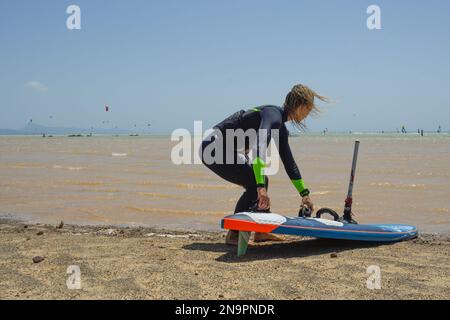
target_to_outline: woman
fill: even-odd
[[[238,111],[215,126],[215,132],[202,142],[202,162],[210,169],[225,180],[244,187],[245,191],[236,204],[235,213],[248,211],[252,208],[268,212],[270,208],[270,199],[267,192],[268,186],[268,179],[264,174],[266,151],[272,137],[271,132],[277,132],[279,138],[278,151],[286,171],[293,184],[302,198],[301,206],[314,210],[314,205],[310,197],[310,193],[303,180],[292,154],[288,141],[288,131],[284,123],[291,120],[297,128],[305,128],[303,121],[312,112],[317,114],[318,110],[314,102],[315,97],[322,101],[328,101],[306,86],[300,84],[293,87],[286,97],[283,107],[267,105],[245,110]],[[253,161],[249,164],[248,156],[249,142],[245,140],[244,154],[247,161],[239,163],[238,159],[243,159],[235,140],[231,142],[232,150],[227,149],[227,130],[240,130],[246,131],[252,129],[257,131],[257,140],[254,148]],[[207,159],[206,151],[210,145],[220,139],[224,149],[218,157],[221,161]],[[273,235],[256,233],[254,241],[280,240]],[[229,231],[226,240],[226,244],[237,244],[238,232]],[[226,155],[230,156],[231,151],[231,158],[236,161],[226,161]],[[216,157],[214,149],[211,156]]]

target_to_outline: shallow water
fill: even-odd
[[[184,229],[219,230],[221,218],[233,212],[235,203],[242,192],[241,188],[223,181],[201,165],[173,165],[170,159],[171,149],[176,143],[170,141],[170,137],[93,137],[89,138],[1,136],[0,141],[0,213],[16,215],[35,222],[58,223],[61,219],[68,223],[141,225]],[[312,197],[317,207],[327,206],[341,212],[347,189],[354,140],[358,138],[361,142],[354,192],[354,210],[359,223],[405,223],[417,225],[424,232],[450,233],[450,135],[438,135],[420,137],[416,135],[349,135],[321,136],[307,135],[290,139],[291,146],[305,180],[312,191]],[[269,194],[272,202],[272,211],[291,216],[297,215],[300,199],[281,166],[279,172],[270,178]]]

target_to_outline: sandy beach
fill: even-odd
[[[284,243],[252,244],[246,256],[237,259],[235,248],[224,245],[224,232],[175,232],[143,228],[94,227],[66,225],[60,230],[54,225],[32,224],[3,220],[0,224],[0,299],[289,299],[450,299],[450,240],[448,236],[424,235],[415,240],[388,245],[375,245],[353,242],[322,240],[303,238],[290,238]],[[369,290],[366,284],[368,277],[367,268],[372,265],[380,266],[381,273],[381,290]],[[67,270],[72,264],[80,267],[81,289],[68,289],[66,282],[69,277]],[[34,264],[33,259],[38,256],[43,257],[43,261]]]
[[[419,227],[420,239],[388,245],[289,237],[284,243],[253,244],[245,257],[236,258],[236,248],[224,245],[225,233],[220,228],[220,219],[231,213],[242,189],[219,179],[202,165],[174,165],[170,160],[170,145],[167,137],[99,137],[76,139],[61,137],[46,139],[35,137],[1,137],[0,142],[0,202],[2,207],[0,217],[0,299],[450,299],[449,180],[448,158],[448,136],[418,138],[414,136],[357,136],[361,141],[361,153],[356,180],[354,208],[360,223],[409,223]],[[327,206],[341,211],[345,193],[354,136],[308,136],[292,139],[293,149],[313,191],[312,195],[318,207]],[[275,212],[291,216],[297,214],[299,199],[282,170],[272,177],[269,190]],[[381,271],[381,290],[368,290],[367,283],[369,266],[378,266]],[[78,266],[80,271],[81,289],[69,289],[66,282],[71,274],[66,273],[70,266]],[[61,229],[55,228],[62,219],[67,224]]]

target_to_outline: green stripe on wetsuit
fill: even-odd
[[[253,162],[252,164],[253,170],[254,173],[257,186],[265,186],[265,178],[264,174],[265,162],[260,157],[256,157]],[[249,110],[249,111],[260,112],[262,112],[261,111],[260,107],[254,107]]]
[[[303,179],[298,179],[294,180],[291,180],[293,184],[301,196],[308,195],[309,195],[309,191],[306,187],[304,182]]]
[[[264,173],[265,163],[260,157],[256,157],[253,162],[252,165],[253,171],[255,176],[256,184],[259,186],[263,185],[264,187],[265,185],[265,178]]]

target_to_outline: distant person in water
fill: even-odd
[[[228,117],[213,128],[220,131],[220,137],[214,133],[204,140],[201,147],[201,155],[203,163],[211,170],[222,178],[232,183],[242,186],[245,190],[235,206],[235,213],[250,211],[254,208],[259,211],[269,211],[271,202],[268,193],[268,177],[264,175],[265,162],[267,147],[271,140],[271,130],[278,130],[279,143],[278,148],[279,154],[290,180],[301,197],[301,206],[314,210],[314,205],[310,197],[310,192],[303,179],[291,151],[288,140],[289,133],[285,125],[286,121],[292,121],[295,126],[301,129],[305,127],[304,120],[312,113],[317,113],[319,110],[315,104],[315,97],[322,101],[328,101],[325,97],[319,95],[307,86],[299,84],[293,87],[287,95],[283,106],[265,105],[252,108],[248,110],[241,110]],[[248,155],[250,147],[250,142],[246,143],[244,150],[240,152],[235,141],[231,142],[233,149],[230,156],[234,159],[246,159],[240,163],[228,163],[229,161],[215,161],[209,164],[205,157],[205,149],[217,139],[226,139],[226,133],[228,129],[235,131],[240,129],[244,131],[254,129],[258,135],[253,154],[253,161],[249,160]],[[255,233],[255,242],[281,239],[273,235],[262,233]],[[229,231],[225,243],[236,245],[238,240],[238,231]],[[222,143],[223,149],[219,156],[225,160],[225,154],[231,150],[226,150],[226,140]]]
[[[405,126],[402,126],[402,133],[407,133]]]

